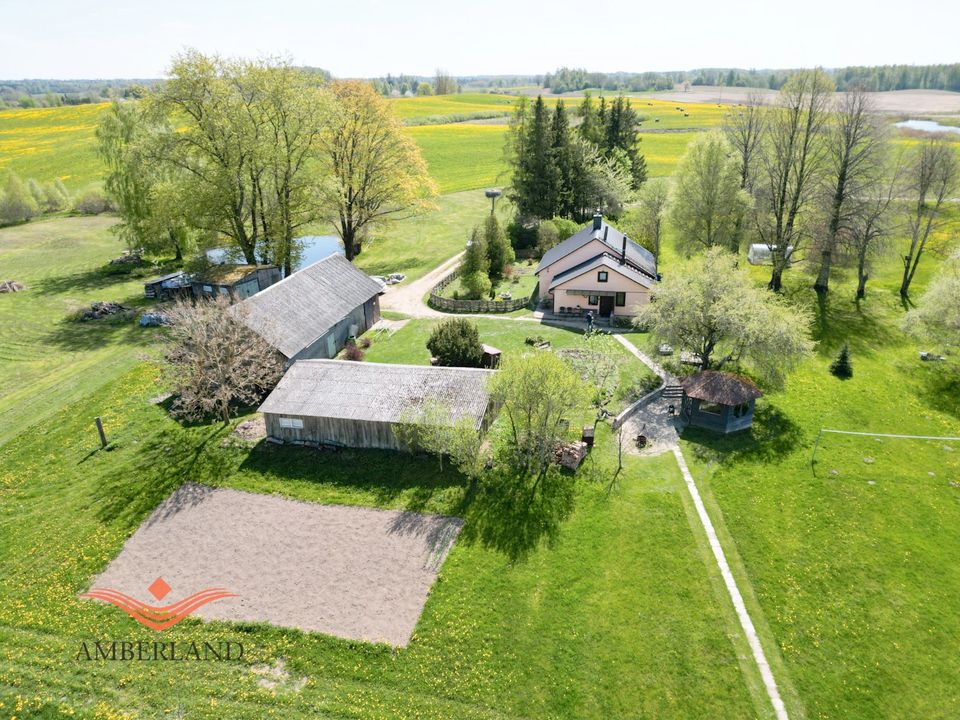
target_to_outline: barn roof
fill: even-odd
[[[544,254],[537,268],[537,273],[594,240],[600,241],[619,257],[623,247],[624,233],[611,226],[605,222],[601,221],[599,229],[595,229],[593,224],[589,224],[573,235],[549,250]],[[627,261],[640,269],[655,278],[657,271],[657,265],[655,257],[647,250],[627,237],[626,250]]]
[[[194,281],[217,284],[230,285],[238,282],[244,279],[249,275],[263,269],[269,269],[277,267],[273,265],[233,264],[222,264],[208,267],[198,274]]]
[[[625,277],[647,288],[652,287],[655,281],[650,277],[638,271],[627,264],[621,264],[619,260],[606,253],[602,253],[555,275],[548,289],[553,290],[557,287],[596,268],[604,267]]]
[[[383,288],[337,252],[290,275],[283,280],[242,301],[244,323],[289,359],[315,342],[352,311],[380,293]]]
[[[717,371],[707,370],[685,378],[681,382],[685,394],[690,397],[723,405],[732,406],[754,400],[762,396],[761,392],[752,381],[744,377],[729,373]]]
[[[387,364],[317,359],[296,361],[258,410],[264,413],[389,423],[398,422],[406,417],[404,411],[414,410],[429,401],[438,401],[450,409],[452,422],[466,417],[475,420],[479,428],[488,405],[489,395],[485,385],[495,371],[470,368]]]

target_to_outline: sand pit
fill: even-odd
[[[153,605],[169,605],[208,587],[223,587],[238,595],[202,606],[193,615],[208,619],[263,622],[351,639],[405,646],[409,641],[438,570],[463,526],[459,518],[341,506],[328,506],[265,495],[187,484],[164,501],[138,530],[92,586],[111,588]],[[146,589],[160,576],[172,589],[159,603]]]

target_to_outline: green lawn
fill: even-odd
[[[540,337],[550,342],[553,349],[576,348],[582,344],[582,332],[566,328],[552,327],[530,321],[481,317],[474,320],[479,329],[481,342],[492,345],[502,351],[505,356],[515,356],[536,351],[524,341],[529,337]],[[372,362],[389,362],[424,365],[430,363],[430,355],[426,343],[434,326],[442,320],[419,319],[410,321],[398,331],[391,333],[375,331],[366,334],[373,343],[366,353],[366,360]],[[638,389],[654,375],[648,368],[620,345],[611,339],[610,348],[613,355],[619,359],[620,384],[609,410],[616,413],[644,393]],[[584,418],[592,415],[587,411]]]
[[[13,278],[26,286],[25,292],[0,295],[0,430],[0,444],[68,403],[84,396],[103,383],[134,366],[139,355],[148,351],[155,335],[154,329],[142,329],[132,322],[117,324],[105,320],[83,323],[66,321],[69,311],[102,299],[137,306],[144,304],[142,280],[126,274],[112,274],[106,271],[107,262],[121,253],[123,245],[108,229],[116,220],[106,217],[73,217],[33,221],[24,225],[0,229],[0,266],[4,280]]]
[[[812,451],[820,427],[886,433],[960,436],[960,362],[955,353],[947,364],[923,363],[918,358],[919,342],[905,336],[899,326],[904,311],[897,295],[897,262],[890,257],[874,275],[865,302],[854,304],[852,279],[842,271],[823,310],[817,309],[809,278],[798,269],[791,271],[788,295],[814,308],[818,354],[789,378],[786,389],[762,399],[753,431],[723,440],[690,430],[684,434],[683,447],[732,555],[740,554],[734,566],[756,591],[755,620],[768,629],[787,671],[777,679],[793,689],[793,715],[815,718],[954,718],[960,703],[960,670],[954,660],[960,650],[960,576],[955,558],[960,550],[960,442],[931,442],[824,435],[812,467]],[[827,368],[845,341],[850,343],[855,375],[846,382],[832,377]],[[938,263],[933,255],[926,257],[916,284],[917,295]],[[758,282],[766,279],[768,268],[752,271]]]
[[[704,552],[702,539],[690,531],[683,486],[671,457],[642,462],[632,460],[608,493],[615,455],[605,432],[577,482],[572,511],[563,509],[564,519],[538,514],[538,533],[549,528],[552,542],[536,544],[524,561],[512,562],[500,549],[524,517],[503,510],[495,493],[471,493],[457,474],[439,471],[435,462],[387,453],[316,454],[293,448],[261,450],[223,446],[220,426],[180,427],[147,399],[158,392],[153,367],[142,365],[0,448],[0,575],[0,701],[6,714],[19,717],[152,718],[186,717],[535,718],[686,717],[739,718],[764,716],[763,702],[737,656],[743,655]],[[187,479],[316,501],[456,512],[467,518],[464,532],[445,563],[409,647],[399,650],[261,626],[187,621],[164,634],[164,640],[242,640],[247,653],[240,663],[108,663],[75,661],[79,641],[92,638],[152,639],[156,637],[115,609],[77,598],[159,500]],[[292,680],[307,678],[301,691],[259,689],[249,666],[284,659]],[[115,450],[97,453],[88,417],[102,413]]]

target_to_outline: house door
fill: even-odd
[[[614,308],[614,296],[601,296],[599,299],[599,315],[602,317],[609,317],[612,315]]]

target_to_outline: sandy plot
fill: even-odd
[[[328,506],[265,495],[187,484],[162,503],[126,543],[123,550],[91,585],[114,589],[149,604],[159,603],[146,589],[159,576],[172,588],[159,604],[167,606],[208,587],[223,587],[238,595],[205,605],[193,614],[208,619],[263,622],[354,639],[403,646],[409,641],[438,570],[461,529],[462,520],[450,517],[342,506]]]

